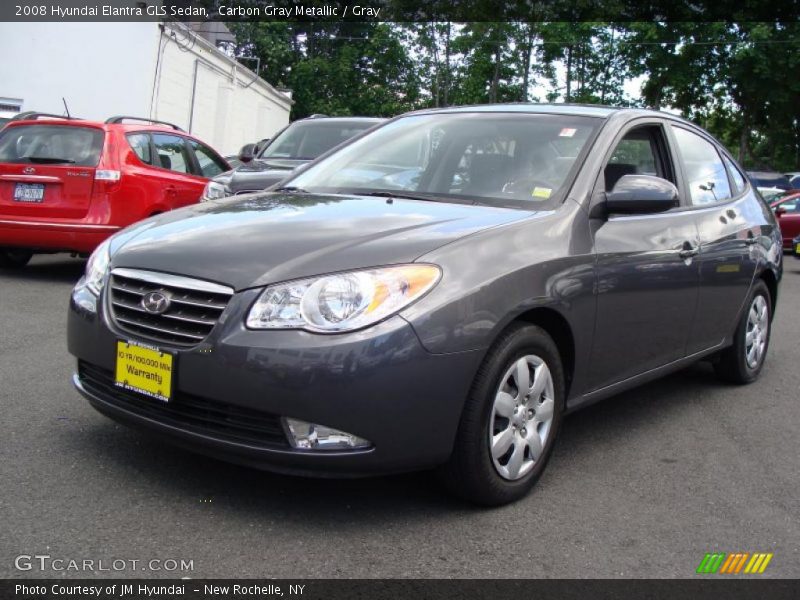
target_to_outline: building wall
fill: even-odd
[[[71,114],[94,120],[104,120],[110,116],[121,114],[148,115],[159,31],[154,23],[15,22],[0,23],[0,53],[4,57],[0,64],[0,97],[23,100],[22,109],[64,114],[62,97],[66,98]]]
[[[158,64],[158,71],[152,117],[175,123],[206,141],[224,154],[235,154],[243,144],[269,137],[288,123],[291,104],[290,99],[202,39],[193,35],[179,25],[166,27],[161,35]]]
[[[168,25],[161,29],[158,23],[43,23],[0,23],[0,51],[5,58],[0,63],[0,98],[23,100],[22,109],[64,114],[62,96],[66,98],[72,115],[99,121],[120,114],[148,117],[172,122],[196,135],[224,154],[235,154],[243,144],[269,137],[288,123],[291,101],[264,81],[255,77],[253,73],[180,24]]]

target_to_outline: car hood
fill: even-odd
[[[112,266],[154,270],[219,282],[239,290],[291,279],[345,270],[411,262],[420,256],[452,241],[480,230],[519,220],[532,214],[525,210],[412,200],[333,195],[268,193],[204,203],[148,219],[122,232],[112,246]]]
[[[215,177],[214,181],[222,184],[233,194],[252,191],[260,191],[284,179],[296,168],[308,163],[308,160],[290,159],[257,159]]]

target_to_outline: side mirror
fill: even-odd
[[[238,156],[238,160],[243,163],[247,163],[253,160],[255,156],[256,144],[245,144],[241,149]]]
[[[663,212],[679,206],[679,197],[677,187],[667,180],[658,177],[647,175],[629,174],[621,177],[615,185],[612,191],[606,194],[606,201],[605,205],[607,214],[643,214]]]
[[[787,211],[785,207],[779,206],[775,208],[774,213],[778,218],[782,217]]]

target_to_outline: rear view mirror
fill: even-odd
[[[256,144],[245,144],[241,149],[238,156],[238,160],[243,163],[247,163],[253,160],[255,154]]]
[[[608,214],[640,214],[664,212],[678,206],[679,202],[678,190],[674,184],[662,178],[648,175],[630,174],[621,177],[615,185],[612,191],[606,194],[606,210]]]
[[[270,138],[264,138],[255,144],[255,153],[258,154],[266,148],[269,144],[271,140]]]

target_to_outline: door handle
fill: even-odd
[[[170,186],[166,187],[166,194],[170,196],[174,196],[177,195],[177,189],[173,186]]]
[[[689,242],[685,242],[683,248],[679,251],[679,255],[681,259],[688,259],[698,255],[700,251],[698,246],[692,246]]]

